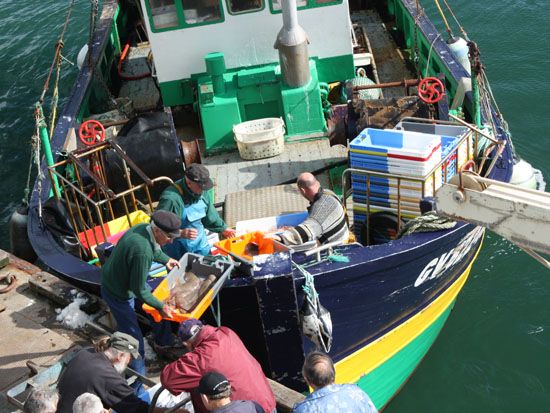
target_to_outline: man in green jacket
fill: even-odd
[[[141,358],[132,360],[130,367],[145,376],[144,351],[144,345],[143,336],[134,309],[135,297],[155,308],[169,317],[173,310],[169,305],[160,301],[152,295],[151,291],[146,281],[153,261],[165,264],[169,270],[179,266],[179,262],[169,257],[161,250],[162,246],[171,243],[174,238],[178,236],[181,223],[179,217],[168,211],[157,211],[152,216],[151,224],[139,224],[129,229],[118,242],[112,253],[102,268],[101,295],[108,305],[117,323],[118,330],[134,337],[138,340]],[[138,395],[143,388],[138,382],[134,388]]]
[[[192,164],[185,170],[185,177],[163,191],[156,210],[164,210],[172,212],[181,218],[180,236],[172,244],[166,245],[162,248],[170,257],[178,259],[187,252],[205,255],[210,254],[210,246],[206,238],[205,228],[213,232],[220,233],[227,238],[235,237],[235,230],[228,227],[215,209],[212,199],[208,196],[208,192],[213,186],[208,169],[200,164]]]

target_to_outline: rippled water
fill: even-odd
[[[431,412],[550,412],[550,299],[550,273],[514,246],[493,234],[488,234],[483,250],[448,322],[433,348],[408,383],[387,409],[391,413],[416,411]],[[502,0],[496,1],[448,0],[471,38],[478,43],[496,97],[513,133],[517,152],[550,177],[550,106],[547,101],[550,94],[550,0]],[[10,213],[23,196],[29,157],[29,141],[34,128],[33,105],[39,95],[53,55],[54,47],[69,1],[1,0],[0,16],[0,178],[4,191],[0,199],[0,248],[8,248],[7,223]],[[89,2],[77,1],[64,52],[69,60],[75,60],[77,52],[87,39]],[[66,64],[60,94],[66,97],[76,74],[76,69]],[[432,2],[421,1],[432,15],[434,8]]]
[[[30,152],[30,139],[34,130],[34,120],[33,113],[34,105],[40,96],[53,56],[53,52],[67,13],[69,1],[26,1],[2,0],[0,11],[0,177],[4,190],[0,198],[0,247],[6,249],[8,245],[8,232],[7,223],[12,210],[17,206],[23,197],[26,184]],[[73,8],[71,23],[65,39],[64,55],[70,60],[75,60],[79,49],[86,41],[88,34],[88,15],[90,7],[89,2],[79,1]],[[77,73],[77,68],[64,63],[60,84],[60,96],[67,98]],[[47,100],[45,108],[50,107]]]

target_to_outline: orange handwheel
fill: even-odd
[[[429,77],[421,80],[418,87],[418,95],[420,99],[429,104],[436,103],[442,99],[444,94],[445,90],[444,86],[440,79],[433,77]]]
[[[106,134],[104,127],[99,121],[95,120],[88,120],[82,123],[78,131],[80,141],[87,146],[91,146],[96,144],[105,140]]]

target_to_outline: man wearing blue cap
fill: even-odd
[[[248,351],[238,336],[230,329],[226,327],[214,327],[207,325],[196,319],[190,319],[183,322],[180,326],[178,334],[184,345],[189,351],[177,360],[167,365],[163,370],[161,376],[161,384],[173,394],[177,395],[184,391],[191,393],[193,405],[196,413],[207,413],[208,411],[199,394],[193,391],[197,388],[203,375],[213,370],[222,373],[231,384],[233,399],[244,400],[252,400],[259,404],[265,412],[270,413],[274,411],[276,406],[274,395],[260,365]]]
[[[185,170],[185,177],[164,190],[160,198],[157,210],[164,210],[172,212],[181,218],[181,223],[179,237],[171,245],[166,245],[163,249],[170,257],[178,259],[187,252],[203,255],[208,255],[211,248],[206,237],[205,228],[213,232],[220,233],[226,238],[235,237],[236,231],[228,227],[218,213],[208,192],[214,185],[207,168],[200,164],[192,164]]]

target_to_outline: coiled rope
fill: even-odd
[[[435,211],[431,211],[408,222],[403,226],[398,234],[397,238],[400,238],[416,232],[431,232],[449,229],[454,227],[457,223],[450,219],[437,215]]]

